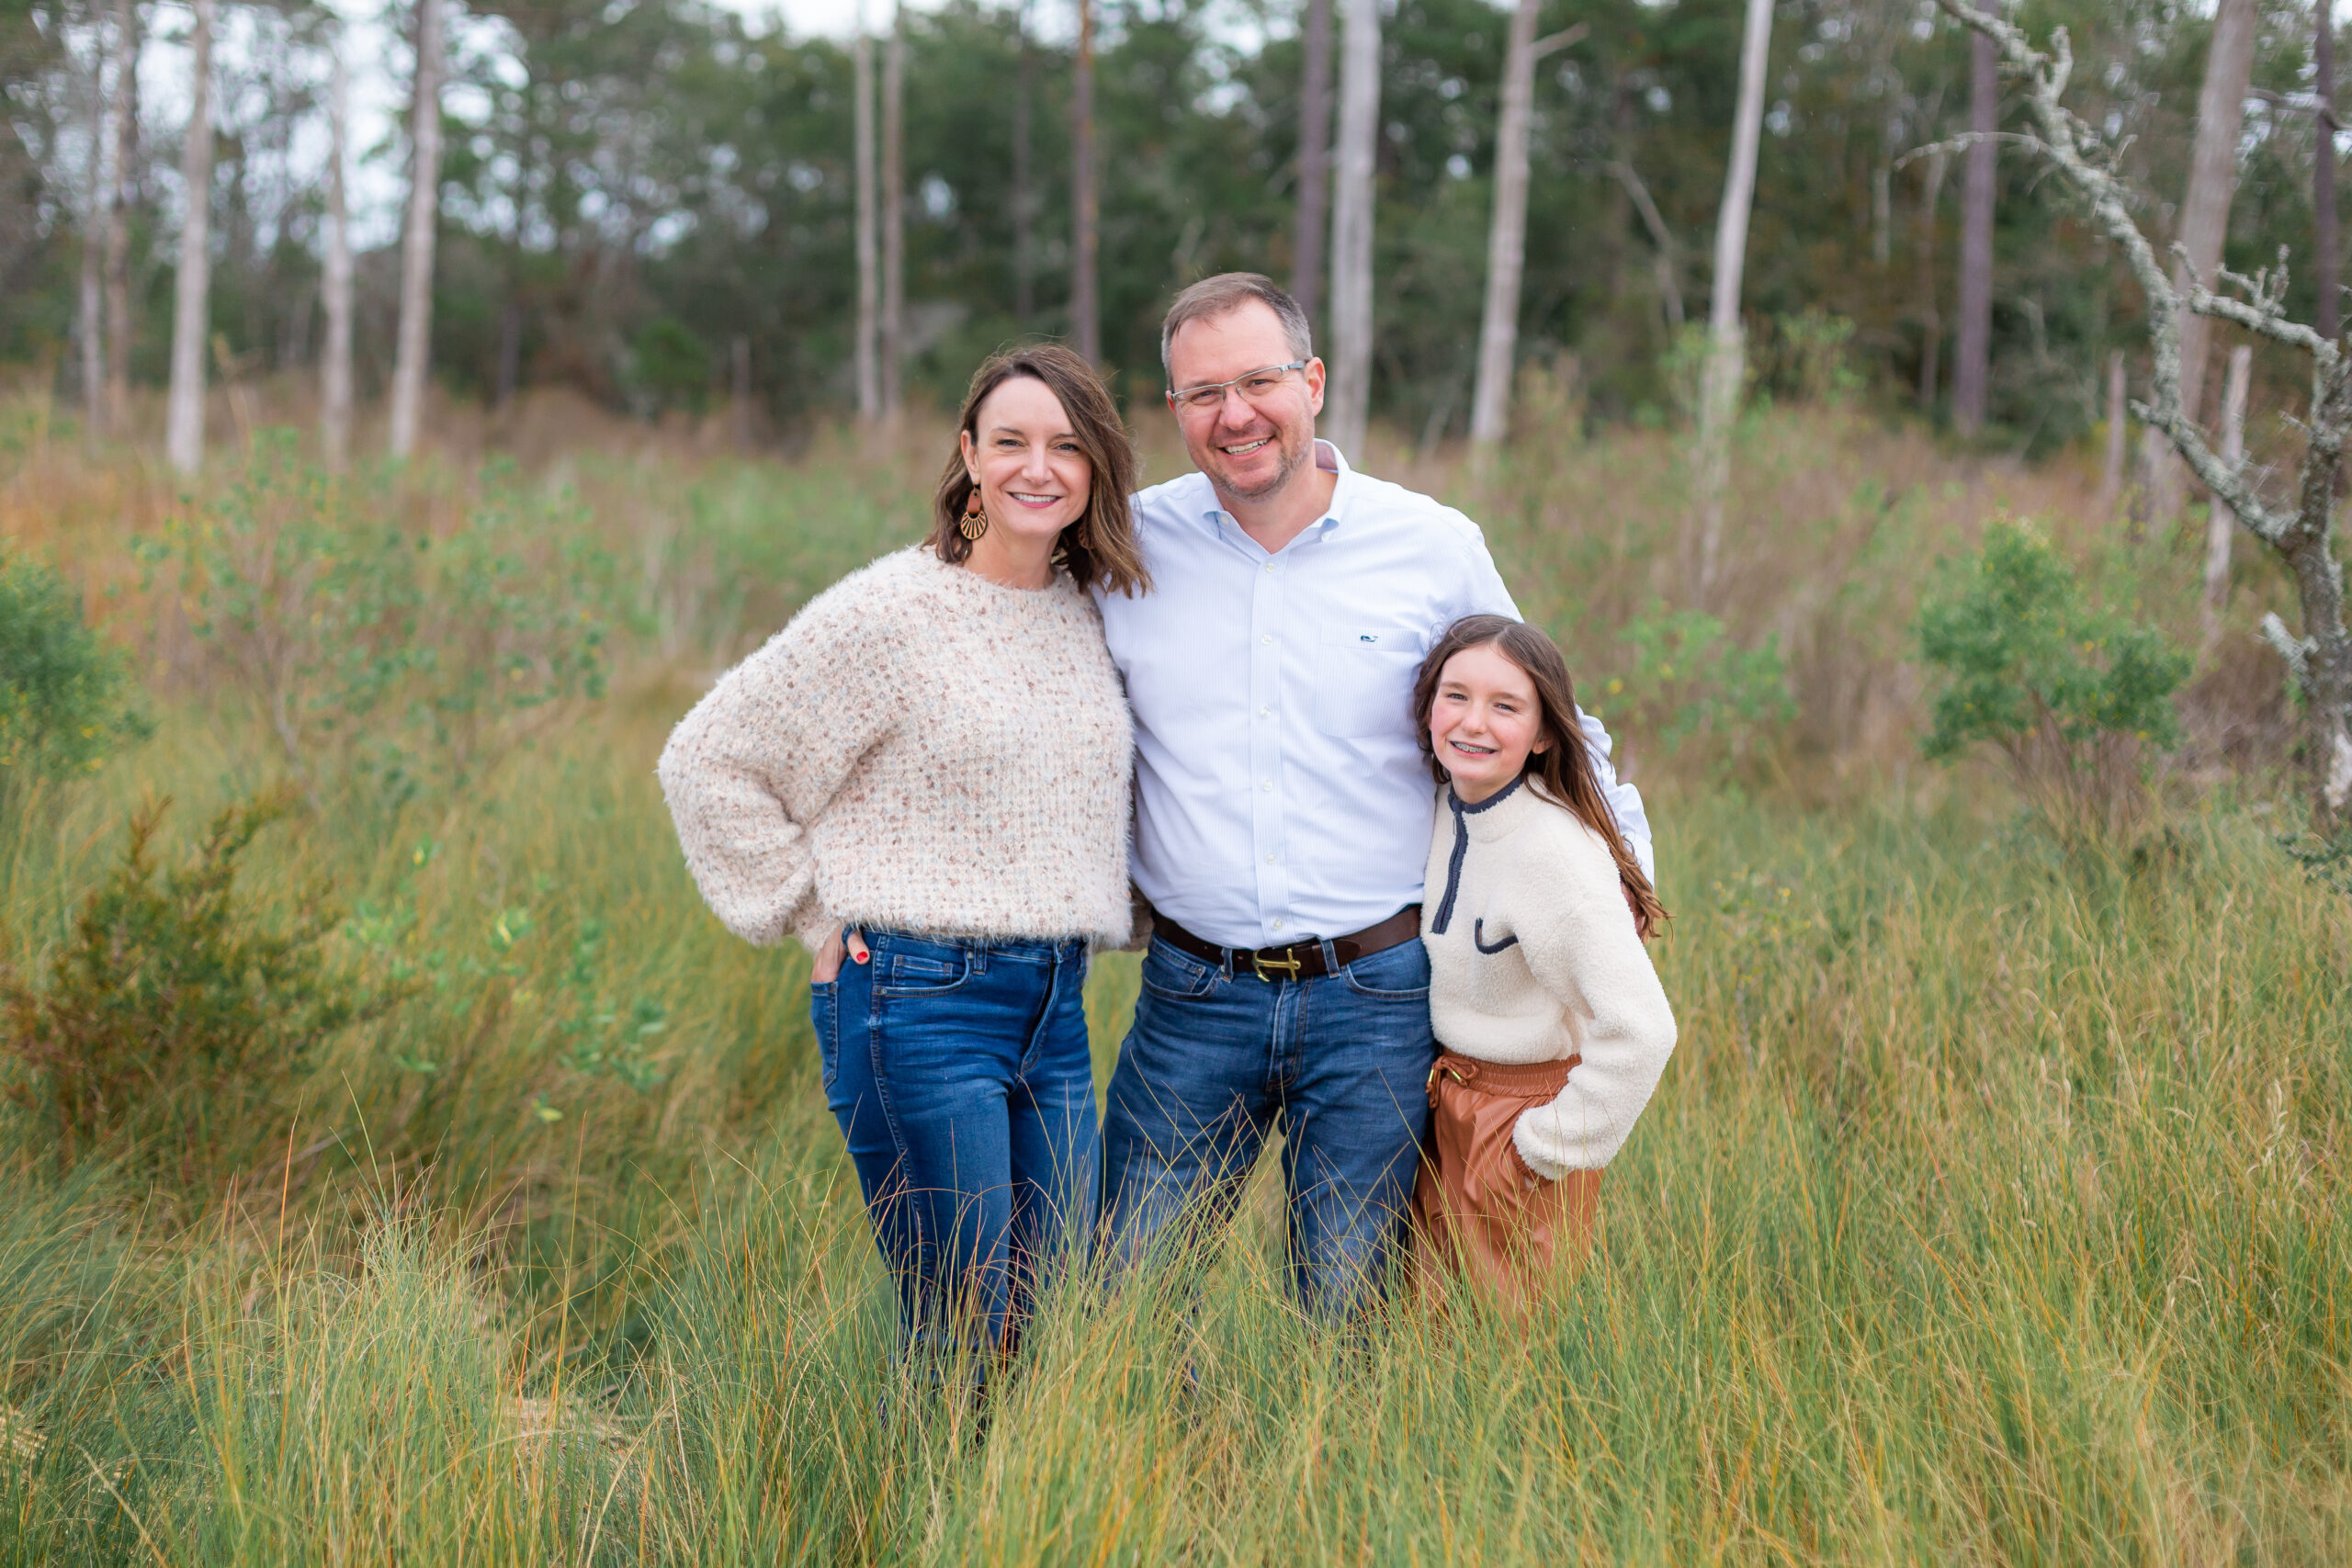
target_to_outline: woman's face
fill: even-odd
[[[1430,730],[1433,753],[1450,775],[1456,795],[1470,805],[1487,798],[1520,776],[1531,753],[1543,750],[1548,743],[1543,732],[1541,706],[1531,676],[1490,643],[1466,649],[1452,656],[1442,669],[1430,709]]]
[[[960,436],[965,466],[978,486],[991,532],[1001,529],[1015,536],[1050,539],[1085,515],[1091,497],[1091,467],[1057,396],[1044,382],[1026,375],[1005,379],[977,409],[973,430]]]

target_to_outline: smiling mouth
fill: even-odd
[[[1475,746],[1460,740],[1449,740],[1448,744],[1453,750],[1465,755],[1475,757],[1483,757],[1494,755],[1498,749]]]
[[[1272,438],[1269,436],[1245,443],[1223,446],[1218,449],[1230,457],[1246,457],[1269,445]]]
[[[1062,498],[1058,496],[1053,496],[1008,491],[1006,492],[1011,499],[1023,505],[1035,506],[1046,506],[1057,503]]]

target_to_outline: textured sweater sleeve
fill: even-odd
[[[1613,861],[1580,824],[1570,829],[1586,840],[1521,865],[1513,890],[1511,922],[1534,978],[1577,1021],[1582,1057],[1557,1100],[1522,1113],[1514,1128],[1514,1144],[1531,1168],[1554,1180],[1569,1170],[1600,1168],[1614,1157],[1654,1091],[1676,1041],[1676,1025],[1668,1002],[1621,895]]]
[[[814,601],[754,654],[728,672],[675,728],[659,761],[659,775],[687,864],[707,905],[729,930],[755,944],[771,945],[796,934],[814,951],[832,933],[818,896],[809,829],[894,723],[891,641],[851,579]]]

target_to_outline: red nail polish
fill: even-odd
[[[857,953],[853,954],[854,960],[861,965],[868,963],[870,954],[865,953]]]

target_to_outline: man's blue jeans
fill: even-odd
[[[1182,1215],[1222,1224],[1231,1211],[1277,1117],[1283,1127],[1290,1261],[1298,1299],[1312,1310],[1340,1316],[1374,1299],[1411,1191],[1428,1118],[1427,1076],[1437,1054],[1428,1010],[1429,962],[1420,942],[1409,941],[1311,980],[1261,980],[1250,969],[1232,974],[1155,940],[1145,960],[1138,1008],[1108,1091],[1103,1150],[1109,1187],[1103,1236],[1126,1262]]]
[[[1082,996],[1087,960],[1084,942],[956,942],[868,929],[869,964],[844,961],[836,981],[812,986],[812,1010],[829,1104],[845,1134],[884,1261],[899,1285],[902,1338],[914,1345],[929,1344],[942,1325],[970,1350],[1006,1351],[1066,1247],[1086,1244],[1098,1202],[1100,1143]]]

